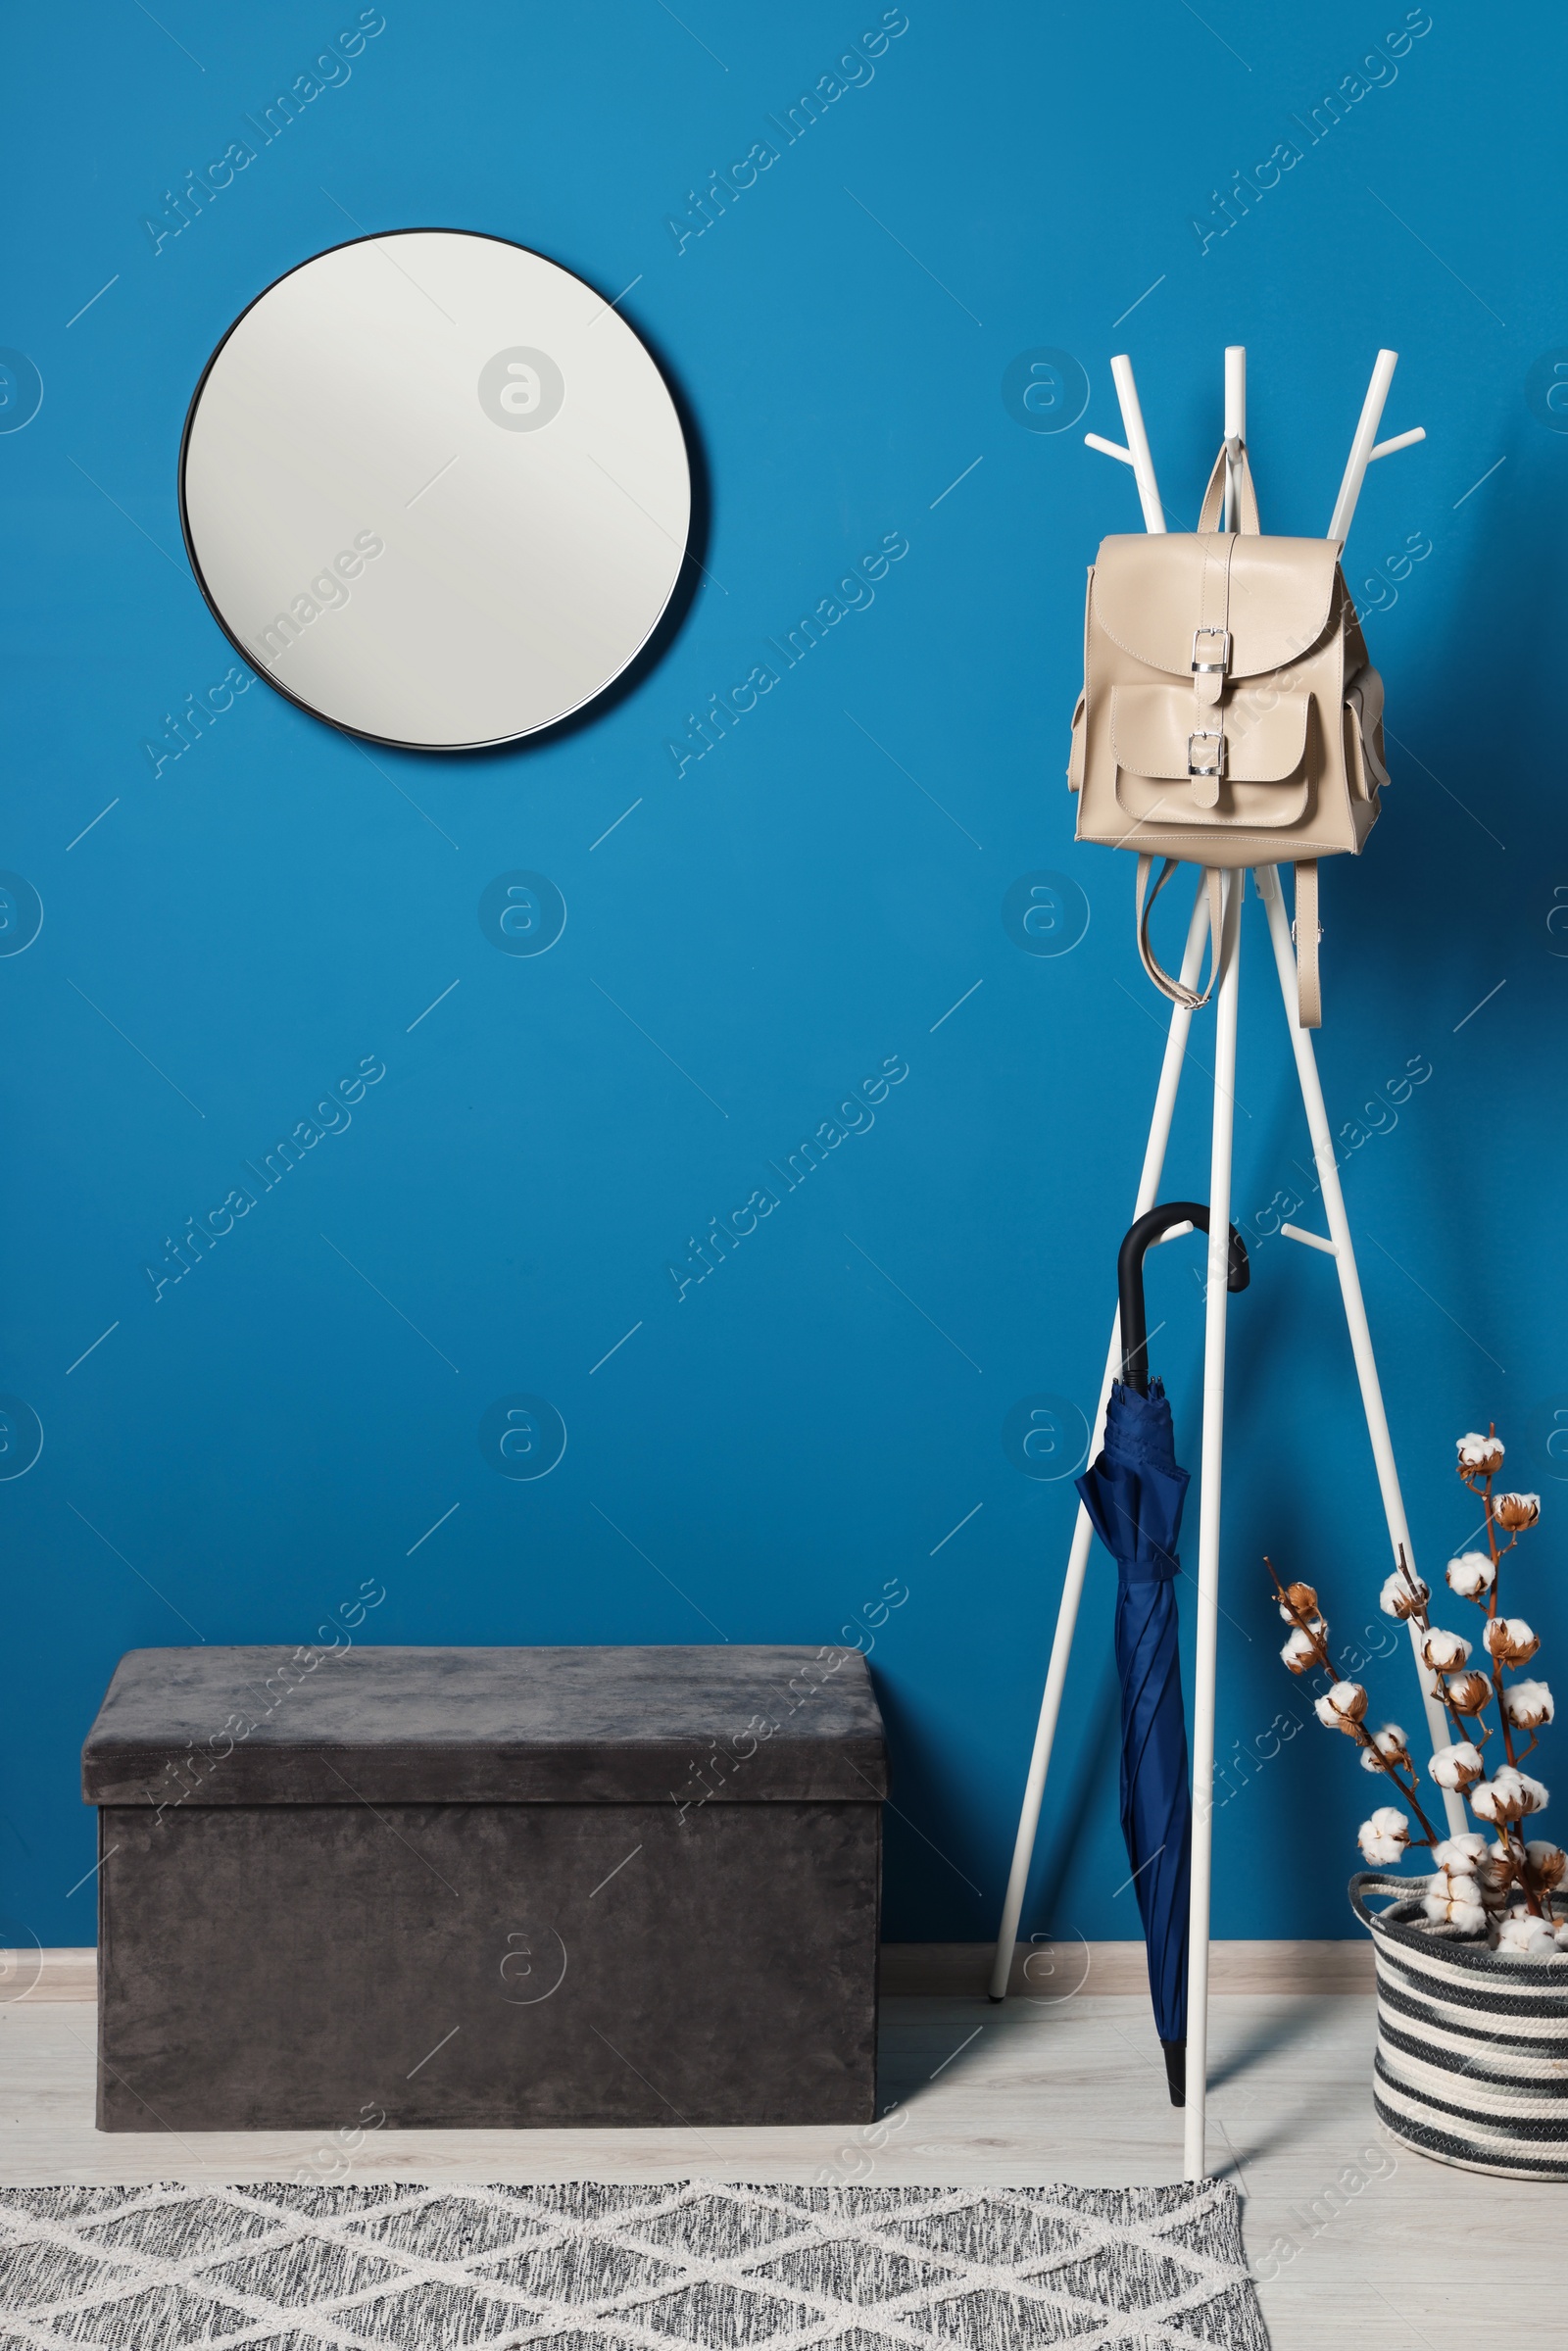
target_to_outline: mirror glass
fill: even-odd
[[[685,439],[667,387],[648,350],[612,305],[580,279],[533,252],[487,235],[410,230],[354,242],[316,256],[275,282],[234,322],[210,361],[189,410],[179,466],[182,524],[198,584],[246,663],[306,710],[350,732],[395,746],[448,751],[516,741],[581,709],[624,669],[652,634],[676,585],[687,544],[692,499]]]

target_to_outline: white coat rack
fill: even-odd
[[[1227,872],[1213,994],[1216,1019],[1198,1550],[1197,1645],[1192,1750],[1193,1808],[1184,2172],[1190,2181],[1204,2177],[1207,2012],[1228,1248],[1241,936],[1246,869]],[[1261,865],[1251,870],[1265,914],[1329,1230],[1326,1236],[1284,1223],[1281,1234],[1334,1260],[1394,1558],[1415,1563],[1310,1031],[1298,1025],[1298,963],[1277,868]],[[994,2000],[1005,1997],[1092,1541],[1090,1516],[1080,1503],[1068,1559],[989,1989]],[[1327,535],[1344,549],[1368,465],[1426,437],[1421,427],[1380,443],[1376,437],[1398,355],[1385,349],[1378,354]],[[1147,531],[1164,532],[1165,519],[1130,360],[1123,354],[1110,362],[1127,445],[1085,434],[1087,445],[1133,467]],[[1173,1010],[1131,1223],[1156,1203],[1193,1012],[1178,1002]],[[1233,528],[1235,470],[1246,436],[1246,351],[1227,347],[1224,375],[1224,432],[1228,451],[1224,527]],[[1180,974],[1186,989],[1195,990],[1209,923],[1207,893],[1199,887]],[[1449,1734],[1434,1678],[1419,1655],[1419,1632],[1412,1621],[1410,1637],[1433,1746],[1445,1744]],[[1106,1404],[1121,1362],[1119,1317],[1113,1321],[1090,1457],[1102,1447]],[[1467,1822],[1458,1794],[1445,1790],[1449,1834],[1462,1834]]]

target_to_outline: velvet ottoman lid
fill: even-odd
[[[888,1791],[884,1729],[862,1654],[850,1648],[717,1644],[697,1646],[430,1647],[359,1645],[337,1650],[254,1645],[135,1649],[122,1658],[82,1751],[83,1799],[98,1805],[230,1805],[369,1803],[876,1802]]]

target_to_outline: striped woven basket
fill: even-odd
[[[1374,2091],[1377,2114],[1393,2134],[1424,2154],[1455,2166],[1507,2177],[1568,2181],[1568,1952],[1546,1962],[1503,1956],[1483,1943],[1442,1936],[1411,1923],[1422,1918],[1421,1897],[1430,1880],[1361,1873],[1350,1881],[1351,1907],[1372,1934],[1377,1970],[1379,2033]],[[1372,1913],[1368,1896],[1396,1896],[1386,1909]]]

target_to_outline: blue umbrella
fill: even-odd
[[[1184,2105],[1191,1847],[1191,1799],[1174,1583],[1180,1565],[1176,1549],[1189,1476],[1175,1459],[1171,1412],[1161,1381],[1148,1379],[1143,1261],[1146,1249],[1176,1226],[1208,1231],[1208,1211],[1201,1203],[1176,1202],[1151,1208],[1127,1233],[1119,1252],[1118,1271],[1123,1365],[1107,1405],[1102,1450],[1076,1483],[1091,1523],[1118,1565],[1114,1643],[1122,1698],[1121,1825],[1146,1940],[1152,1999],[1173,2105]],[[1233,1225],[1230,1229],[1227,1288],[1239,1292],[1250,1279],[1247,1250]]]

